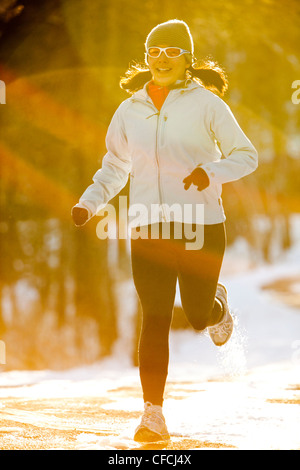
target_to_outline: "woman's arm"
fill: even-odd
[[[222,100],[215,95],[209,118],[209,123],[210,129],[224,157],[221,160],[201,165],[201,167],[207,174],[211,183],[223,184],[229,182],[237,180],[253,172],[258,167],[258,158],[257,151],[241,129],[228,105]]]
[[[80,198],[78,203],[74,208],[82,208],[87,210],[87,220],[96,214],[100,210],[105,207],[108,202],[126,185],[131,168],[131,158],[128,153],[128,149],[122,115],[122,103],[114,115],[108,129],[106,139],[106,144],[107,152],[103,159],[101,169],[98,170],[93,177],[93,182],[84,192]]]

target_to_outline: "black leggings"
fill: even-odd
[[[202,248],[197,250],[186,250],[186,239],[176,240],[172,234],[172,229],[170,239],[162,239],[161,234],[159,239],[144,239],[140,238],[131,240],[131,248],[132,270],[134,282],[141,303],[143,314],[143,319],[139,347],[139,368],[144,400],[155,404],[162,405],[165,385],[168,371],[169,353],[169,335],[176,291],[176,282],[178,278],[179,283],[182,306],[186,316],[193,328],[200,331],[219,322],[223,314],[221,303],[215,298],[216,289],[218,281],[226,244],[226,237],[224,223],[204,226],[204,243]]]

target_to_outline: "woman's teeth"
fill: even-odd
[[[171,68],[158,68],[156,69],[160,72],[166,72],[171,70]]]

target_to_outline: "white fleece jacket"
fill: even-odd
[[[227,104],[217,96],[192,80],[188,80],[182,87],[170,91],[160,111],[156,109],[147,92],[147,85],[122,103],[115,113],[109,126],[106,139],[107,152],[102,161],[102,168],[95,173],[92,183],[84,192],[77,205],[88,209],[90,217],[94,215],[108,203],[126,184],[130,174],[130,203],[129,214],[136,219],[131,221],[132,226],[171,220],[197,222],[194,209],[191,218],[186,206],[195,208],[198,203],[204,207],[204,224],[213,224],[223,222],[225,218],[221,197],[222,184],[242,178],[255,170],[258,164],[258,158],[256,150],[241,129]],[[183,179],[191,173],[197,166],[201,166],[208,174],[210,185],[204,190],[199,192],[193,184],[188,190],[184,189]],[[140,215],[136,218],[137,212],[133,208],[138,208]],[[184,216],[188,214],[189,220]]]

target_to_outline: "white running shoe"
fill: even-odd
[[[208,328],[209,335],[216,346],[221,346],[225,344],[230,338],[233,331],[233,325],[234,327],[233,319],[230,313],[228,304],[227,291],[224,285],[218,283],[217,288],[216,294],[216,298],[222,303],[224,314],[222,320],[217,324]]]
[[[141,422],[135,431],[134,440],[138,442],[152,442],[171,439],[170,438],[162,411],[162,407],[157,405],[152,405],[150,402],[146,402],[144,406],[144,413],[142,417]]]

